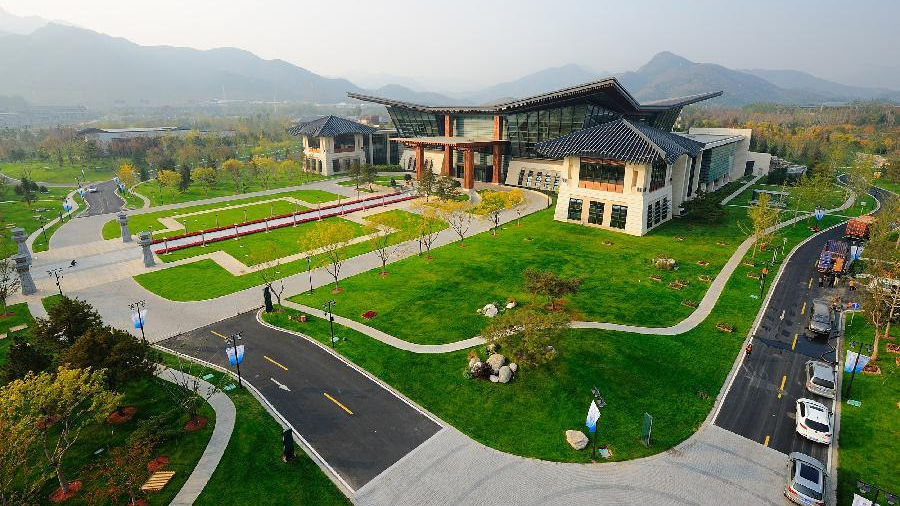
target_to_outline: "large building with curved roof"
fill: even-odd
[[[529,97],[488,105],[466,106],[430,106],[353,93],[348,97],[386,106],[398,136],[390,140],[406,147],[400,164],[420,175],[425,169],[463,180],[463,188],[473,188],[476,182],[504,184],[559,192],[555,218],[642,235],[672,217],[683,201],[702,191],[712,190],[754,168],[747,165],[750,131],[680,134],[671,131],[683,107],[722,95],[720,91],[650,102],[639,103],[614,77]]]

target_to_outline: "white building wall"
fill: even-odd
[[[519,177],[523,170],[524,174],[521,186],[525,187],[552,190],[554,181],[557,181],[558,188],[562,188],[566,184],[568,177],[564,172],[564,160],[547,160],[518,158],[514,158],[509,161],[505,183],[506,185],[519,186]],[[527,176],[529,172],[533,175],[529,184]],[[537,174],[541,172],[541,180],[537,182]],[[550,173],[549,186],[546,175]]]

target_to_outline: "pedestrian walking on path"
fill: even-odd
[[[850,291],[852,292],[856,290],[856,283],[854,278],[850,278],[848,282],[849,290]]]
[[[748,344],[745,349],[746,357],[749,358],[752,352],[752,343],[748,343]]]

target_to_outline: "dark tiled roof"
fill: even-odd
[[[330,115],[315,120],[295,125],[288,129],[288,133],[295,136],[304,135],[312,137],[332,137],[345,134],[357,134],[368,135],[374,133],[376,129],[366,125],[336,116]]]
[[[664,158],[667,163],[672,163],[682,154],[697,155],[703,145],[639,122],[634,122],[624,119],[619,119],[553,139],[537,143],[535,149],[539,154],[552,158],[560,158],[571,155],[595,157],[644,163],[650,163],[658,156]]]
[[[538,107],[589,95],[606,94],[612,97],[626,109],[636,113],[661,111],[694,103],[721,95],[722,91],[662,100],[642,104],[632,97],[616,78],[612,77],[570,87],[530,97],[491,105],[475,106],[429,106],[355,93],[348,93],[349,97],[359,100],[420,111],[441,114],[466,113],[497,114]]]

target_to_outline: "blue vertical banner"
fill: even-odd
[[[586,426],[591,433],[595,433],[596,431],[597,422],[600,416],[600,412],[599,409],[594,401],[591,401],[586,420]]]
[[[131,318],[135,329],[139,329],[143,328],[146,320],[147,309],[143,309],[132,313]]]
[[[241,363],[244,357],[244,345],[239,345],[235,347],[230,347],[226,348],[226,353],[230,365],[234,366]]]

